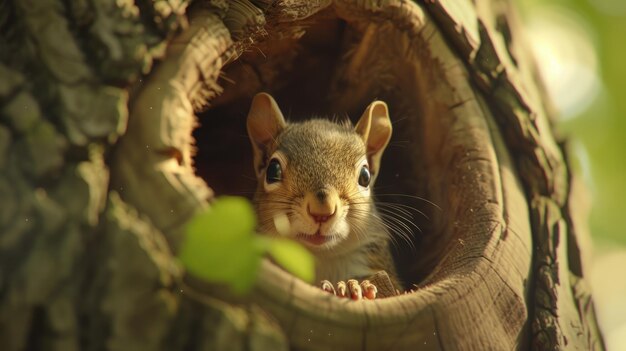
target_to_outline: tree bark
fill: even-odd
[[[139,0],[132,2],[108,0],[0,0],[0,350],[80,350],[365,349],[604,349],[588,283],[586,216],[578,180],[569,167],[566,142],[554,135],[554,117],[516,14],[508,0],[379,1],[336,0],[302,1]],[[299,112],[336,113],[358,111],[375,97],[387,101],[393,114],[396,142],[415,141],[385,157],[389,171],[380,179],[404,194],[427,197],[442,209],[424,209],[431,217],[423,236],[416,234],[417,251],[398,250],[399,271],[417,288],[410,294],[358,304],[331,297],[265,261],[252,295],[242,301],[188,280],[174,258],[188,219],[224,189],[240,189],[243,185],[220,176],[223,167],[233,172],[251,166],[239,157],[249,145],[234,145],[229,160],[215,165],[194,154],[194,135],[202,153],[202,143],[230,142],[209,138],[224,130],[236,130],[250,97],[260,90],[272,91]]]

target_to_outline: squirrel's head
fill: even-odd
[[[259,230],[264,233],[290,237],[300,241],[316,252],[332,251],[337,252],[368,241],[372,223],[372,216],[378,216],[372,211],[371,189],[378,174],[382,154],[391,137],[392,129],[386,104],[377,100],[368,106],[355,127],[348,123],[340,124],[320,119],[315,119],[300,123],[286,123],[282,114],[274,99],[269,94],[259,93],[253,99],[247,121],[247,127],[254,153],[254,167],[258,182],[255,200],[259,222]]]

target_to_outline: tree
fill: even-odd
[[[0,5],[0,337],[3,350],[38,349],[95,349],[140,350],[333,348],[434,349],[604,349],[584,271],[586,242],[584,203],[568,161],[566,143],[555,135],[551,110],[514,10],[507,1],[291,1],[177,1],[28,1],[4,0]],[[219,175],[251,166],[241,161],[243,146],[229,148],[224,161],[209,164],[193,154],[194,134],[201,152],[203,143],[228,142],[229,136],[207,141],[201,137],[236,128],[251,96],[259,90],[270,90],[297,112],[333,113],[358,111],[376,96],[388,102],[398,126],[394,141],[412,143],[385,156],[392,170],[378,180],[400,193],[427,197],[442,209],[424,208],[432,219],[421,224],[426,234],[416,236],[417,250],[399,250],[398,259],[405,278],[418,284],[414,293],[367,303],[346,303],[294,278],[266,260],[253,293],[242,301],[188,283],[173,257],[183,237],[185,222],[217,191],[242,185]]]

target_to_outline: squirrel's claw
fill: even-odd
[[[345,282],[343,281],[341,281],[337,283],[337,292],[336,296],[343,297],[347,297],[347,287]]]
[[[368,299],[372,300],[376,298],[376,295],[378,291],[377,287],[368,280],[365,280],[361,282],[361,287],[363,294],[364,299]]]
[[[375,299],[378,291],[375,285],[368,280],[365,280],[360,283],[354,279],[349,279],[351,280],[337,282],[336,287],[328,280],[321,281],[320,285],[321,289],[338,297],[348,297],[356,301],[364,299],[371,300]]]
[[[349,297],[353,300],[361,300],[363,297],[361,286],[360,286],[358,281],[354,279],[351,279],[347,281],[348,289],[350,293]]]
[[[321,283],[321,289],[334,295],[336,295],[336,291],[333,285],[330,281],[326,280],[322,280]]]

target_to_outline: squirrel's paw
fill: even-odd
[[[339,297],[351,298],[353,300],[360,300],[364,299],[371,300],[375,299],[378,291],[375,285],[368,280],[364,280],[360,283],[354,279],[350,279],[345,282],[340,280],[336,285],[336,287],[329,281],[324,279],[321,283],[321,289]]]

